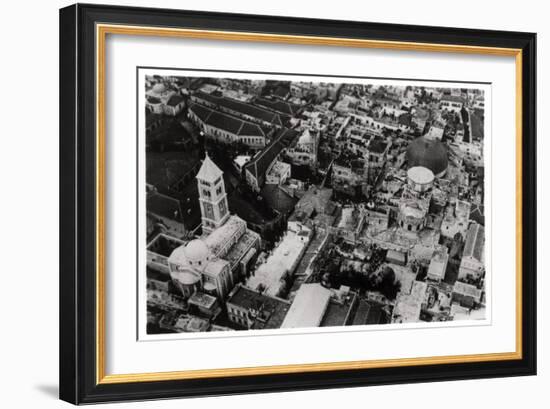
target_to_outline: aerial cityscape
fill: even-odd
[[[485,177],[484,144],[485,97],[483,89],[433,84],[428,87],[405,81],[343,80],[324,82],[271,79],[190,76],[147,75],[141,95],[145,100],[145,158],[146,230],[147,334],[356,326],[478,320],[486,318],[485,214]]]

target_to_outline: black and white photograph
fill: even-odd
[[[478,322],[488,319],[490,272],[485,208],[489,190],[488,143],[490,87],[486,84],[384,79],[293,76],[230,72],[170,71],[146,69],[138,90],[138,109],[142,119],[144,180],[137,185],[146,211],[138,221],[144,234],[146,288],[146,318],[147,334],[196,333],[222,331],[339,327],[359,329],[369,326],[440,325]]]
[[[537,287],[538,234],[546,232],[537,212],[539,173],[537,130],[537,35],[519,8],[491,19],[495,5],[474,4],[426,13],[404,0],[391,5],[373,4],[368,7],[317,4],[292,17],[292,7],[269,10],[253,2],[245,9],[176,9],[75,3],[59,10],[59,77],[52,76],[43,66],[46,89],[59,78],[59,148],[53,159],[59,158],[59,253],[6,236],[24,251],[12,260],[19,262],[42,251],[60,256],[46,264],[59,269],[57,354],[47,354],[47,344],[37,350],[43,357],[58,356],[59,399],[75,404],[211,397],[216,407],[230,394],[243,406],[248,393],[258,398],[250,406],[333,406],[360,399],[365,386],[371,405],[415,406],[414,402],[441,401],[453,407],[465,406],[451,381],[462,381],[466,397],[478,396],[482,405],[518,406],[542,384],[521,377],[537,374],[540,309]],[[36,178],[52,169],[20,158],[47,153],[26,141],[35,134],[15,131],[28,147],[6,150],[14,160],[10,180],[37,197],[37,189],[51,191],[51,176],[36,184]],[[41,335],[52,320],[39,320],[28,328]],[[6,85],[20,87],[31,76],[14,75]],[[48,299],[54,294],[48,277],[39,288]],[[6,123],[21,129],[34,123],[14,118]],[[56,219],[56,214],[41,208],[40,220]],[[11,217],[19,226],[6,231],[18,232],[27,217]],[[12,306],[21,306],[21,292],[14,292]],[[29,182],[19,179],[20,169],[28,172]],[[518,381],[527,393],[501,393],[517,390]],[[289,404],[290,394],[304,397]],[[43,230],[49,242],[52,228]]]

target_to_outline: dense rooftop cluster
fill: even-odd
[[[469,87],[457,88],[410,86],[403,82],[392,84],[374,81],[370,84],[216,78],[151,76],[146,78],[146,170],[148,333],[167,333],[272,329],[283,328],[387,324],[484,319],[486,302],[484,152],[484,91]]]

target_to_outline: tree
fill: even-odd
[[[390,266],[386,266],[375,276],[374,287],[375,289],[380,292],[386,297],[393,300],[397,295],[401,287],[401,283],[396,281],[396,276],[394,271]]]

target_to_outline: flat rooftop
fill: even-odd
[[[189,299],[188,302],[204,308],[210,309],[216,302],[216,298],[207,294],[200,292],[196,291]]]
[[[415,322],[419,321],[422,303],[424,300],[426,295],[427,283],[416,281],[413,284],[410,294],[402,294],[398,295],[393,313],[393,322],[402,323]]]
[[[293,328],[316,327],[320,325],[330,300],[331,295],[331,291],[323,287],[319,284],[302,284],[295,297],[293,302],[283,323],[281,328]]]
[[[260,265],[254,273],[249,278],[246,283],[249,288],[256,289],[262,287],[266,294],[275,296],[280,292],[282,283],[286,275],[291,272],[297,264],[303,250],[307,245],[309,240],[293,232],[288,231],[279,244],[273,251],[264,264]]]
[[[358,227],[360,219],[360,213],[358,210],[351,207],[344,207],[339,217],[336,222],[337,223],[337,227],[348,231],[353,231]]]

